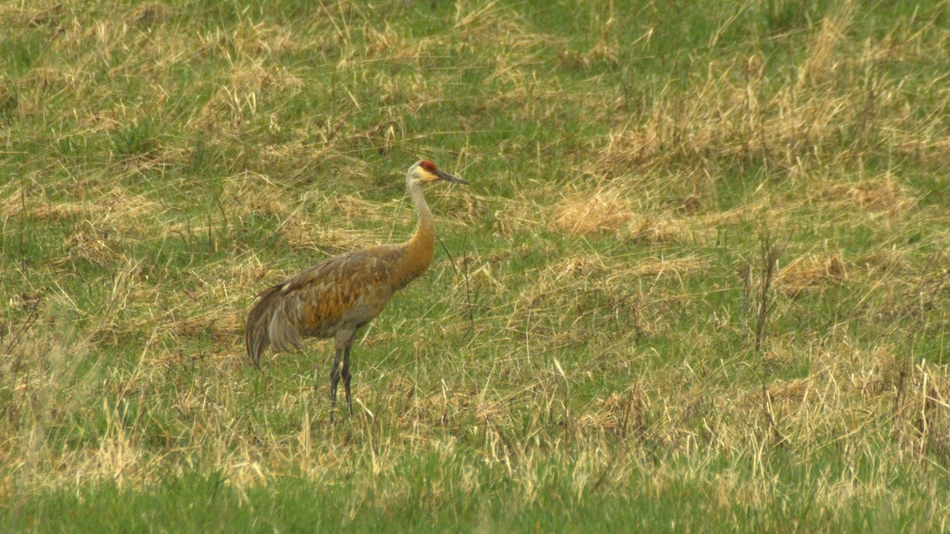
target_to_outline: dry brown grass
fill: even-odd
[[[855,184],[849,184],[839,183],[830,185],[825,189],[817,194],[818,198],[825,201],[835,203],[844,203],[869,212],[882,212],[893,215],[898,215],[905,212],[916,204],[917,200],[910,191],[898,185],[897,181],[894,176],[888,175],[878,180],[870,180]]]
[[[595,189],[592,193],[575,193],[567,196],[559,202],[550,218],[555,226],[570,237],[581,238],[597,234],[612,234],[625,241],[649,244],[684,242],[690,241],[695,232],[705,230],[704,225],[693,218],[684,218],[669,210],[646,210],[642,208],[643,200],[636,197],[643,193],[623,186],[609,185]],[[691,205],[688,199],[684,205]]]
[[[790,178],[801,181],[816,168],[861,159],[865,148],[873,151],[898,150],[918,154],[921,159],[938,164],[945,159],[946,137],[933,133],[940,129],[932,116],[925,126],[907,120],[912,105],[901,92],[902,81],[882,75],[881,66],[888,61],[917,61],[928,53],[920,44],[921,34],[890,36],[882,41],[861,46],[847,41],[846,32],[854,17],[853,4],[847,1],[822,21],[799,68],[795,86],[776,86],[763,67],[763,59],[757,55],[709,64],[709,75],[690,84],[685,93],[662,91],[651,105],[646,116],[636,114],[623,121],[616,121],[602,143],[593,168],[578,169],[598,176],[630,179],[658,168],[709,168],[708,162],[724,157],[739,161],[763,161],[783,169]],[[839,143],[842,128],[855,128],[859,133],[853,145]]]
[[[251,118],[258,114],[258,108],[264,106],[267,99],[279,95],[281,99],[302,89],[303,83],[289,71],[260,63],[234,65],[226,83],[221,85],[188,126],[205,131],[214,130],[216,135],[237,135]],[[272,122],[271,128],[280,128],[277,124]],[[230,128],[223,131],[221,129],[226,126]]]
[[[721,508],[740,501],[754,512],[773,510],[777,496],[808,492],[814,510],[837,515],[914,494],[913,483],[939,488],[950,460],[950,374],[945,363],[946,299],[950,278],[941,252],[950,242],[942,193],[913,176],[950,161],[943,115],[950,91],[920,89],[932,102],[929,114],[915,115],[905,80],[881,67],[891,61],[920,61],[947,38],[900,32],[858,43],[850,34],[861,13],[846,1],[805,32],[805,52],[783,75],[760,54],[709,57],[706,70],[682,84],[620,86],[628,47],[646,47],[657,29],[644,26],[642,41],[622,47],[613,9],[592,9],[588,26],[600,36],[583,46],[538,26],[504,2],[457,2],[446,33],[418,34],[403,23],[377,20],[369,6],[342,1],[321,4],[302,26],[241,18],[225,29],[185,31],[179,9],[152,2],[119,9],[113,18],[88,21],[76,6],[0,7],[0,16],[21,30],[43,24],[57,36],[51,51],[17,79],[0,79],[0,126],[61,112],[67,125],[24,132],[49,145],[49,154],[22,155],[24,173],[0,185],[3,254],[8,255],[0,319],[0,500],[103,481],[135,489],[193,469],[220,472],[239,491],[295,476],[329,488],[352,481],[351,520],[367,506],[396,507],[417,496],[404,470],[414,459],[434,455],[445,470],[426,476],[432,509],[449,496],[510,489],[518,507],[544,501],[544,490],[563,480],[577,499],[621,491],[660,499],[678,485],[703,488]],[[402,166],[425,155],[472,182],[471,189],[432,190],[428,197],[451,260],[440,247],[429,274],[402,293],[359,339],[354,382],[355,416],[341,425],[327,425],[328,345],[316,341],[305,352],[268,358],[261,374],[246,363],[241,335],[246,308],[258,291],[326,255],[406,239],[414,221],[402,186]],[[759,251],[754,236],[770,233],[791,240],[776,276],[768,334],[758,351],[747,338],[755,304],[736,269]],[[109,139],[153,118],[149,149],[121,155]],[[172,77],[175,67],[209,60],[214,68],[194,86]],[[445,60],[478,52],[478,91],[466,87],[468,72]],[[104,155],[68,152],[62,143],[88,137]],[[131,79],[143,87],[133,100],[111,93]],[[125,59],[106,70],[116,86],[95,78],[112,53]],[[169,104],[183,90],[205,92],[207,99]],[[809,482],[790,490],[783,469],[795,469]],[[212,163],[201,167],[197,144],[207,147]],[[332,79],[300,58],[335,69]],[[486,137],[500,117],[513,123]],[[890,150],[896,164],[879,161]]]
[[[796,295],[803,291],[818,289],[828,285],[837,285],[846,281],[848,277],[847,268],[840,254],[811,255],[803,256],[792,261],[778,272],[776,283],[779,289],[789,295]]]
[[[595,233],[604,230],[615,230],[627,224],[633,217],[628,200],[622,197],[619,191],[606,191],[602,190],[588,196],[565,199],[558,210],[555,224],[570,236],[581,236]]]

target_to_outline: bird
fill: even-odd
[[[395,293],[426,272],[433,258],[435,239],[434,219],[422,193],[425,185],[443,181],[465,185],[469,183],[438,168],[431,160],[421,160],[410,166],[406,176],[407,192],[415,207],[417,222],[412,236],[405,243],[382,245],[356,250],[326,259],[260,292],[249,310],[245,325],[245,342],[248,356],[259,370],[262,355],[270,345],[282,352],[302,348],[302,337],[334,338],[335,355],[330,374],[330,420],[332,424],[336,405],[338,384],[343,381],[348,411],[352,417],[350,353],[357,331],[380,314]]]

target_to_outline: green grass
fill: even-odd
[[[950,462],[950,272],[949,95],[946,82],[950,5],[824,1],[632,2],[251,2],[13,4],[0,7],[0,523],[10,531],[324,531],[942,531],[950,516],[945,500]],[[243,346],[243,317],[258,291],[329,255],[408,237],[414,218],[403,189],[407,166],[424,156],[472,184],[427,189],[442,244],[428,273],[398,294],[353,348],[355,413],[330,424],[327,397],[332,346],[317,341],[301,354],[265,356],[261,372],[248,363]]]
[[[780,494],[775,500],[776,510],[766,511],[724,498],[736,481],[696,478],[682,474],[697,467],[684,465],[658,486],[652,468],[636,469],[617,488],[593,478],[579,497],[576,480],[563,471],[563,463],[542,464],[531,475],[537,478],[536,499],[530,504],[521,503],[521,492],[510,487],[503,469],[479,468],[475,485],[485,487],[473,494],[429,482],[433,480],[460,480],[471,475],[472,466],[449,463],[438,455],[413,459],[391,476],[384,476],[372,486],[350,480],[326,484],[290,475],[262,486],[237,491],[221,473],[178,475],[143,491],[122,490],[110,481],[90,490],[52,492],[42,501],[24,503],[10,514],[13,528],[40,527],[55,530],[102,530],[147,531],[159,525],[168,530],[197,531],[241,529],[250,531],[301,530],[456,531],[466,524],[478,530],[564,530],[639,529],[670,532],[686,530],[729,532],[736,530],[870,530],[913,529],[932,521],[934,494],[916,491],[905,500],[892,496],[871,496],[829,510],[811,490],[818,480],[841,486],[842,478],[868,482],[881,474],[873,459],[865,459],[859,466],[835,466],[841,473],[816,472],[811,466],[793,463],[784,453],[770,459],[770,473]],[[701,468],[709,477],[738,471],[734,460],[720,459]],[[911,484],[917,479],[912,473],[889,473],[893,481]],[[354,469],[371,469],[369,465],[354,465]],[[125,508],[143,511],[130,515]],[[658,500],[669,504],[658,508]]]

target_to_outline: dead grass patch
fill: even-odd
[[[370,246],[380,243],[378,234],[353,228],[339,227],[328,228],[299,213],[293,213],[281,223],[279,230],[280,235],[293,247],[305,250],[313,250],[332,255]]]
[[[658,211],[651,213],[644,213],[638,210],[635,201],[630,198],[632,193],[614,185],[600,188],[589,194],[579,193],[565,197],[555,208],[551,218],[555,227],[571,237],[582,237],[602,233],[613,232],[618,238],[628,241],[651,244],[681,242],[687,242],[691,240],[694,233],[690,219],[678,217],[667,211]]]
[[[54,264],[60,265],[73,263],[78,260],[86,261],[103,268],[108,268],[117,264],[122,259],[122,244],[118,241],[122,238],[116,234],[110,235],[108,231],[93,225],[85,220],[63,243],[63,249],[67,255],[54,260]]]
[[[721,79],[713,79],[694,89],[692,95],[663,98],[653,104],[649,118],[629,121],[611,129],[597,158],[601,175],[612,178],[626,177],[649,168],[689,166],[714,158],[735,158],[739,161],[746,161],[755,156],[776,160],[787,170],[797,169],[801,164],[800,158],[810,158],[838,145],[839,125],[855,121],[853,96],[841,96],[820,92],[802,96],[787,89],[779,90],[770,100],[763,102],[752,96],[758,93],[758,88],[731,84]]]
[[[639,220],[630,224],[620,234],[620,238],[639,243],[656,244],[661,243],[690,242],[693,234],[692,228],[685,220],[675,218],[658,216],[652,217],[640,216]]]
[[[545,205],[544,198],[539,198],[539,192],[527,189],[517,193],[513,198],[490,198],[491,203],[500,206],[492,213],[493,219],[492,229],[495,234],[509,239],[516,233],[550,228],[554,223],[549,221],[551,209]]]
[[[749,220],[761,219],[767,215],[771,221],[774,217],[783,217],[783,212],[772,209],[774,202],[767,193],[760,198],[733,209],[703,215],[696,217],[702,226],[708,229],[713,229],[719,226],[736,225]]]
[[[619,191],[600,189],[589,195],[575,195],[565,198],[557,207],[554,221],[556,226],[569,235],[574,236],[581,236],[594,234],[606,230],[616,230],[631,221],[634,215],[630,208],[630,203]]]
[[[279,67],[269,66],[260,61],[233,65],[227,83],[221,85],[188,126],[205,131],[215,130],[215,135],[220,135],[219,129],[226,124],[230,128],[228,132],[232,133],[257,114],[259,108],[264,106],[264,101],[279,92],[282,99],[288,98],[290,94],[297,92],[303,87],[302,82],[290,72]]]
[[[139,24],[149,26],[163,21],[176,13],[174,9],[169,6],[155,2],[146,2],[133,9],[127,16],[128,22],[132,24]]]
[[[902,134],[897,134],[894,145],[894,151],[905,156],[912,156],[922,162],[931,162],[936,165],[941,165],[945,166],[950,165],[950,137],[943,137],[935,139],[924,139],[918,138],[912,135]],[[950,100],[949,96],[946,100]]]
[[[214,309],[209,311],[199,311],[197,315],[181,319],[177,319],[167,325],[167,331],[179,335],[190,337],[198,335],[208,335],[223,341],[230,341],[243,334],[244,322],[246,312],[242,309]]]
[[[893,58],[895,53],[916,54],[914,43],[921,35],[905,36],[907,41],[898,43],[893,38],[871,43],[853,43],[846,33],[856,14],[848,1],[825,17],[809,46],[794,84],[778,83],[768,77],[759,57],[737,58],[721,63],[710,63],[707,77],[695,81],[685,94],[661,89],[637,114],[621,115],[603,139],[594,161],[596,176],[631,178],[641,171],[658,168],[694,168],[705,162],[722,159],[733,162],[764,161],[788,177],[798,180],[808,179],[806,171],[830,161],[860,163],[863,150],[873,144],[877,151],[889,140],[905,150],[940,161],[946,155],[940,142],[932,139],[930,127],[908,126],[907,112],[913,105],[900,87],[906,80],[877,76],[881,63]],[[936,97],[946,102],[948,96],[945,91]],[[578,172],[591,172],[589,162]],[[932,117],[929,123],[938,128]]]
[[[454,30],[465,41],[469,42],[474,41],[486,45],[502,45],[512,53],[516,52],[525,53],[530,53],[532,47],[545,42],[549,37],[543,34],[532,33],[525,30],[529,26],[517,11],[501,6],[498,1],[480,2],[469,0],[464,0],[456,3],[456,10]]]
[[[145,214],[153,214],[158,211],[159,205],[144,195],[130,193],[127,189],[117,186],[96,196],[96,202],[54,202],[46,198],[36,199],[32,188],[28,188],[26,195],[18,189],[12,190],[0,203],[0,213],[4,217],[18,217],[22,214],[38,221],[64,221],[76,217],[83,217],[92,219],[97,223],[119,220],[134,220]]]
[[[881,178],[868,180],[853,184],[838,184],[830,185],[817,193],[819,199],[835,204],[854,207],[871,212],[885,212],[891,214],[904,213],[917,204],[917,200],[908,189],[901,186],[894,176],[889,174]]]
[[[546,266],[539,275],[537,288],[542,294],[551,291],[568,291],[572,288],[579,289],[583,286],[594,288],[619,296],[626,293],[626,285],[633,277],[644,276],[652,277],[661,276],[670,276],[677,278],[699,274],[709,268],[710,260],[701,256],[661,259],[648,259],[633,263],[610,261],[606,258],[591,254],[569,256]]]
[[[396,212],[400,211],[395,203],[386,203],[382,204],[369,202],[356,195],[334,195],[321,197],[317,202],[321,212],[319,216],[298,210],[291,213],[282,221],[279,230],[282,236],[292,245],[317,250],[331,254],[336,254],[388,242],[402,242],[409,235],[386,235],[386,227],[392,228],[396,223]],[[356,227],[359,220],[361,226],[368,221],[375,221],[378,230],[364,230]]]
[[[836,49],[839,43],[846,39],[846,31],[853,18],[854,4],[850,2],[842,2],[837,9],[829,13],[821,22],[820,28],[809,45],[805,60],[799,67],[799,77],[797,87],[799,91],[807,85],[814,85],[828,82],[834,74],[834,70],[839,67],[842,60],[836,54]]]
[[[698,256],[693,257],[675,258],[660,260],[651,260],[640,262],[637,267],[637,271],[640,275],[647,276],[657,276],[672,275],[678,277],[699,274],[709,267],[710,259]]]
[[[587,254],[571,256],[557,263],[548,266],[545,270],[545,277],[550,276],[555,281],[567,277],[579,277],[583,278],[608,272],[609,268],[605,265],[602,257]]]
[[[832,254],[811,254],[797,258],[780,270],[776,278],[776,286],[787,295],[794,296],[804,291],[820,289],[832,285],[838,285],[846,281],[848,277],[846,265],[840,253]]]

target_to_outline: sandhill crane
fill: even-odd
[[[411,238],[403,244],[377,246],[329,258],[262,292],[250,310],[245,325],[245,340],[249,358],[259,368],[261,355],[270,344],[282,352],[301,347],[303,337],[334,338],[336,352],[330,375],[331,423],[335,409],[338,383],[343,378],[348,411],[352,414],[350,391],[350,350],[357,331],[372,320],[383,310],[395,291],[401,289],[426,271],[433,257],[435,236],[433,218],[424,198],[422,185],[442,180],[467,185],[466,181],[442,171],[432,161],[422,160],[410,166],[406,179],[407,190],[417,212],[417,225]]]

